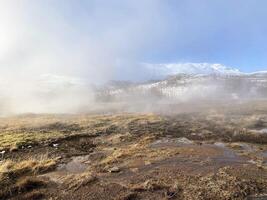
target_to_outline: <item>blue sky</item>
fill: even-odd
[[[267,1],[263,0],[107,0],[27,0],[23,1],[15,0],[2,0],[0,4],[0,73],[9,76],[34,76],[44,74],[50,74],[80,76],[89,80],[107,80],[116,77],[124,77],[131,79],[141,76],[143,68],[138,63],[184,63],[188,62],[195,63],[219,63],[230,67],[234,67],[246,72],[261,70],[267,70],[267,11]]]
[[[144,45],[145,50],[137,58],[145,62],[159,63],[180,62],[198,62],[221,63],[225,65],[239,68],[240,70],[248,72],[258,70],[267,70],[267,41],[266,37],[267,33],[267,11],[266,13],[267,2],[264,0],[184,0],[126,1],[110,1],[109,3],[101,1],[81,1],[80,6],[76,3],[75,9],[80,10],[82,14],[77,19],[86,18],[90,19],[90,12],[101,21],[104,26],[100,31],[105,31],[107,27],[112,29],[112,26],[123,26],[133,19],[143,24],[141,16],[147,21],[147,27],[143,27],[145,31],[143,39],[148,41]],[[72,8],[68,10],[72,13]],[[130,35],[129,40],[132,40]],[[70,13],[69,17],[72,17]]]
[[[265,9],[267,5],[267,1],[259,0],[255,1],[251,0],[237,0],[233,1],[223,0],[210,0],[198,1],[194,0],[178,1],[171,0],[166,2],[170,15],[168,19],[171,23],[170,29],[171,35],[165,39],[166,48],[154,48],[152,56],[148,55],[151,60],[158,59],[163,62],[174,62],[179,61],[221,63],[230,66],[234,66],[243,71],[251,71],[267,69],[267,41],[266,37],[267,33],[267,13]]]

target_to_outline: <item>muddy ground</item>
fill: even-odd
[[[228,105],[191,112],[175,114],[127,113],[112,115],[24,115],[2,118],[0,120],[0,199],[65,199],[88,199],[97,200],[112,199],[119,200],[158,199],[267,199],[267,101],[244,103],[230,106]]]

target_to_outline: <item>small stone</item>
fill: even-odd
[[[55,143],[56,144],[52,144],[53,147],[58,147],[59,144]]]
[[[110,168],[108,171],[111,173],[116,173],[120,172],[120,169],[119,168],[115,166],[115,167]]]
[[[91,164],[91,161],[89,160],[87,161],[85,161],[84,164]]]
[[[151,162],[149,161],[145,161],[145,165],[151,165]]]
[[[180,137],[182,138],[177,138],[177,142],[179,143],[186,144],[193,144],[194,142],[184,137]]]

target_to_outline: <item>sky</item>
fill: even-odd
[[[23,0],[0,0],[0,74],[7,80],[30,80],[45,74],[80,77],[90,82],[101,82],[113,79],[128,79],[135,80],[146,78],[147,71],[141,63],[161,64],[166,63],[219,63],[226,66],[237,68],[245,72],[249,72],[261,70],[267,70],[267,21],[267,1],[263,0],[144,0]]]

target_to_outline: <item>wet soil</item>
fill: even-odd
[[[50,123],[32,128],[27,123],[27,130],[36,131],[60,131],[67,133],[65,137],[44,141],[20,148],[13,151],[6,150],[1,159],[11,159],[17,161],[32,158],[40,158],[44,157],[57,160],[57,167],[52,171],[35,175],[38,179],[43,180],[47,183],[45,186],[15,194],[8,199],[34,199],[99,200],[110,199],[119,200],[156,199],[233,199],[267,199],[267,145],[266,134],[262,132],[262,125],[257,122],[267,118],[261,111],[259,115],[252,117],[247,113],[214,113],[210,113],[199,113],[183,114],[175,116],[152,116],[136,115],[130,117],[126,115],[116,116],[97,116],[92,126],[90,116],[79,116],[68,118],[67,122],[60,118],[58,123]],[[261,129],[256,128],[260,125]]]
[[[178,154],[173,155],[154,160],[147,156],[143,157],[139,155],[136,158],[134,155],[130,156],[130,161],[126,158],[107,167],[117,166],[118,170],[111,172],[107,170],[99,170],[98,162],[106,156],[103,150],[83,156],[73,156],[70,161],[59,165],[56,171],[43,175],[42,176],[58,184],[58,189],[64,186],[65,177],[70,176],[79,176],[79,174],[92,173],[97,177],[97,181],[85,185],[74,191],[72,190],[58,193],[58,191],[50,193],[48,196],[54,198],[60,196],[60,199],[170,199],[207,199],[199,196],[194,197],[195,194],[190,197],[183,194],[186,193],[186,188],[188,184],[195,185],[200,188],[204,186],[196,180],[196,177],[200,178],[207,177],[213,174],[219,173],[220,170],[225,169],[236,175],[232,178],[245,177],[242,173],[246,174],[248,180],[267,179],[267,173],[250,162],[250,156],[239,155],[239,152],[232,149],[226,143],[214,144],[207,142],[198,143],[184,138],[162,138],[151,142],[146,148],[153,150],[165,148],[178,150]],[[150,181],[159,181],[158,189],[150,189],[142,185]],[[170,190],[175,186],[176,182],[179,182],[181,188],[177,188],[174,196],[168,197],[168,192],[172,194]],[[243,195],[232,199],[244,199]],[[254,198],[251,195],[250,199],[257,199],[256,197]],[[134,187],[142,187],[137,189]],[[91,166],[96,165],[96,168]],[[179,192],[182,194],[175,194]]]

